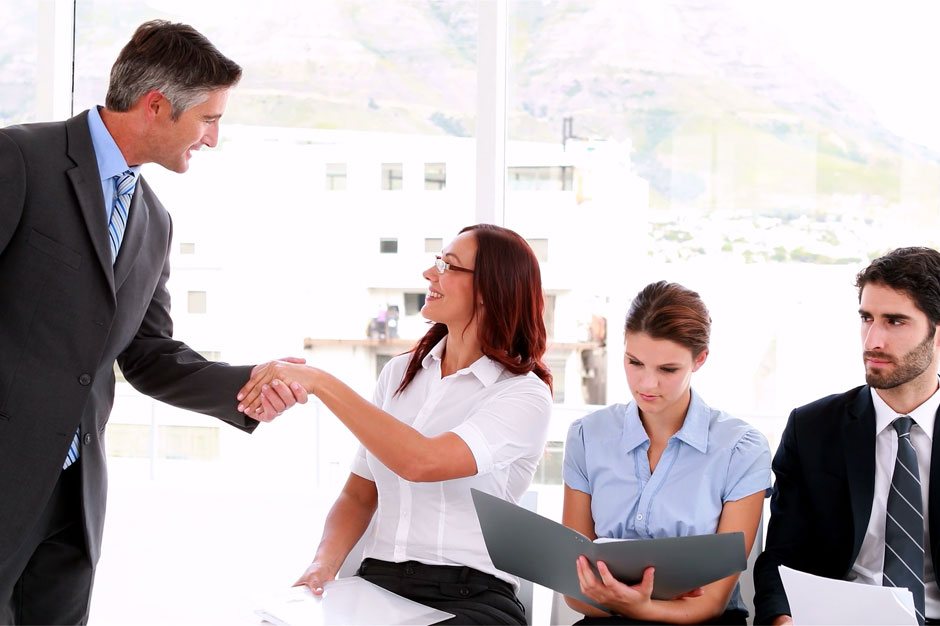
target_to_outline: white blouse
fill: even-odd
[[[402,394],[395,395],[412,354],[396,356],[384,367],[378,379],[374,399],[374,404],[429,437],[452,431],[467,444],[476,462],[478,474],[460,479],[426,483],[410,482],[398,476],[361,446],[351,466],[352,473],[377,483],[378,501],[373,538],[365,544],[364,556],[394,562],[413,560],[434,565],[465,565],[518,585],[516,579],[494,567],[486,549],[470,493],[471,487],[517,503],[529,486],[546,443],[552,404],[550,389],[534,373],[515,375],[485,355],[468,367],[441,378],[441,359],[447,339],[443,338],[422,361],[422,367]]]

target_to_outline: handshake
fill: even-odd
[[[306,359],[295,357],[287,357],[257,365],[252,370],[249,379],[237,394],[238,411],[258,421],[269,422],[296,404],[305,404],[308,399],[308,392],[312,392],[311,379],[316,370],[306,365]]]

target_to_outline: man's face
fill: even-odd
[[[867,384],[876,389],[892,389],[923,376],[936,376],[936,368],[932,367],[938,339],[936,328],[908,295],[881,284],[869,284],[863,288],[860,300],[861,335]]]
[[[192,151],[198,150],[204,145],[211,147],[217,146],[220,119],[225,109],[229,93],[229,87],[210,92],[206,100],[182,112],[178,119],[172,120],[170,104],[164,100],[165,106],[157,113],[150,142],[151,152],[150,161],[157,163],[170,170],[179,173],[187,171]]]

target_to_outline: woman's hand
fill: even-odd
[[[315,595],[322,595],[325,583],[334,579],[336,575],[338,568],[326,566],[321,560],[314,560],[307,568],[303,575],[293,584],[294,587],[307,585]]]
[[[651,597],[654,579],[654,567],[649,567],[644,570],[643,577],[640,583],[632,586],[622,583],[614,578],[603,561],[597,561],[597,569],[600,576],[595,575],[586,557],[582,556],[578,557],[576,564],[580,584],[581,592],[590,599],[616,613],[629,617],[637,617],[642,618],[648,612],[652,605]]]

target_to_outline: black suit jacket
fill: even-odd
[[[768,623],[777,615],[791,613],[777,569],[780,565],[834,579],[845,579],[856,560],[872,513],[875,473],[875,413],[869,386],[863,386],[842,394],[830,396],[794,410],[790,416],[773,462],[773,469],[776,477],[771,503],[771,515],[764,552],[758,558],[754,569],[756,624]],[[940,463],[931,463],[928,506],[931,541],[929,548],[935,565],[940,560]],[[939,417],[934,426],[932,455],[937,454],[940,445]]]
[[[250,432],[257,423],[236,411],[235,393],[249,376],[250,368],[209,362],[173,337],[168,290],[171,218],[142,177],[133,196],[126,232],[116,265],[112,265],[100,179],[85,112],[65,122],[26,125],[0,129],[0,495],[0,562],[18,547],[38,518],[56,482],[75,428],[80,425],[83,436],[81,450],[82,494],[88,544],[93,560],[98,557],[105,510],[106,478],[103,432],[114,400],[113,364],[117,359],[127,380],[143,393],[182,408],[212,415]]]

